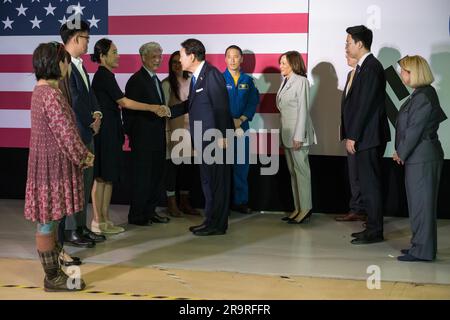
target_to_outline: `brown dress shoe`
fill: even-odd
[[[200,216],[201,214],[198,210],[192,207],[189,201],[189,196],[185,194],[181,194],[180,197],[180,204],[179,208],[184,214],[189,215],[196,215]]]
[[[345,215],[341,216],[335,218],[335,220],[339,222],[356,221],[366,221],[367,219],[367,218],[366,214],[360,213],[350,212]]]
[[[169,196],[167,199],[168,203],[167,212],[167,214],[173,217],[182,217],[182,211],[180,211],[177,205],[175,196]]]

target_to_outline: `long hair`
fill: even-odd
[[[177,74],[173,71],[172,67],[172,63],[176,55],[180,55],[180,51],[176,51],[171,54],[168,64],[169,70],[169,75],[168,77],[171,90],[175,95],[175,97],[180,101],[179,83],[177,78]],[[188,80],[189,76],[189,72],[183,71],[183,78]]]

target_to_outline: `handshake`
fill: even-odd
[[[160,105],[154,112],[160,117],[171,117],[171,113],[170,108],[165,105]]]

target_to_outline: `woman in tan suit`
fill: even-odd
[[[300,53],[296,51],[289,51],[280,56],[279,62],[281,73],[284,79],[280,88],[277,94],[277,108],[279,109],[281,117],[281,139],[291,177],[291,183],[295,207],[295,209],[290,216],[282,218],[290,224],[300,224],[310,217],[312,211],[311,182],[310,168],[308,156],[309,152],[309,146],[318,143],[309,111],[309,83],[306,77],[306,68]]]

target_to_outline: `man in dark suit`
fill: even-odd
[[[340,222],[357,221],[365,221],[367,219],[364,206],[361,195],[355,155],[347,152],[348,175],[350,186],[351,195],[349,203],[349,212],[345,215],[336,217],[335,220]],[[342,117],[347,95],[351,88],[355,77],[355,69],[358,62],[359,61],[346,55],[347,65],[353,69],[348,74],[341,101],[341,123],[343,122]],[[343,126],[341,125],[340,139],[342,140],[343,132],[342,133]]]
[[[154,223],[167,223],[169,218],[158,215],[155,211],[161,191],[161,184],[166,152],[165,125],[166,120],[151,112],[123,109],[124,128],[129,137],[132,162],[132,195],[128,218],[128,223],[142,226]],[[133,74],[126,84],[125,93],[126,97],[143,103],[163,105],[165,100],[160,81],[157,77],[156,72],[162,62],[162,48],[158,43],[150,42],[141,46],[139,51],[143,65],[140,70]]]
[[[89,26],[85,21],[81,21],[79,25],[73,23],[73,21],[69,21],[62,25],[60,30],[60,34],[66,50],[71,56],[71,70],[70,77],[66,77],[60,84],[60,88],[73,108],[76,118],[77,126],[82,140],[91,153],[94,153],[94,147],[93,136],[99,132],[101,123],[102,114],[94,93],[92,90],[88,74],[83,65],[83,61],[80,57],[87,52],[89,40]],[[71,216],[65,217],[65,224],[61,223],[61,228],[65,227],[65,232],[60,232],[60,235],[64,234],[64,239],[68,244],[79,247],[93,247],[96,242],[103,242],[106,238],[102,235],[95,234],[87,228],[86,224],[87,208],[89,204],[93,182],[94,169],[91,167],[83,171],[84,177],[85,207],[82,211]]]
[[[352,244],[365,244],[383,241],[383,208],[381,174],[381,161],[385,150],[386,144],[390,139],[390,133],[386,114],[385,99],[385,92],[386,82],[382,65],[370,52],[373,35],[371,30],[364,26],[355,26],[347,28],[346,54],[350,57],[358,60],[352,85],[347,94],[342,111],[342,129],[343,137],[346,141],[347,152],[355,155],[357,170],[360,184],[362,200],[365,205],[368,217],[367,226],[364,231],[352,234]]]
[[[205,47],[198,39],[188,39],[181,44],[180,59],[183,70],[193,73],[188,100],[181,104],[171,108],[172,118],[189,111],[190,131],[194,139],[194,147],[200,157],[204,156],[205,149],[211,142],[202,140],[206,130],[213,129],[219,129],[221,136],[212,142],[218,144],[217,153],[213,155],[218,162],[211,164],[202,157],[200,166],[201,183],[205,199],[204,222],[200,225],[189,228],[196,236],[220,235],[225,234],[228,224],[231,178],[231,166],[225,163],[225,150],[227,146],[226,132],[228,128],[233,132],[234,127],[230,111],[225,79],[220,71],[205,61]],[[224,161],[218,161],[221,155]],[[194,138],[201,135],[202,139]]]

